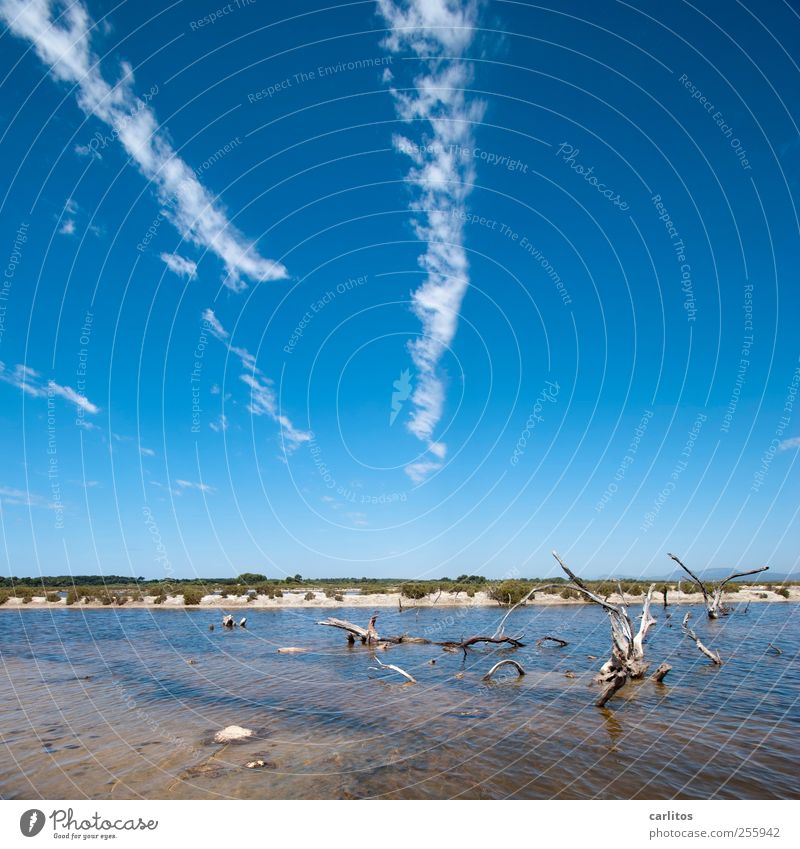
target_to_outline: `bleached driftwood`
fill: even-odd
[[[552,554],[572,582],[569,586],[606,610],[609,616],[612,641],[611,656],[601,669],[596,681],[607,685],[595,705],[602,707],[624,686],[628,679],[636,679],[644,677],[649,665],[644,659],[644,643],[650,629],[656,622],[650,611],[655,584],[651,584],[644,599],[639,626],[635,633],[633,625],[625,602],[611,603],[590,590],[566,565],[554,550]],[[620,598],[624,597],[620,589]]]
[[[377,671],[384,669],[388,669],[396,672],[408,679],[409,682],[417,684],[416,679],[400,667],[393,664],[383,664],[377,657],[373,658],[378,665],[378,667],[368,667],[371,669]]]
[[[338,628],[348,632],[348,641],[352,643],[357,636],[363,643],[373,644],[379,642],[379,637],[375,625],[377,613],[370,618],[367,629],[346,621],[331,617],[316,624],[320,625]]]
[[[722,603],[722,594],[727,583],[736,578],[757,574],[767,570],[768,566],[741,572],[733,572],[714,587],[708,587],[692,572],[685,565],[675,554],[668,553],[669,557],[674,561],[688,574],[699,589],[703,596],[709,618],[716,619],[721,615],[725,615],[730,612]]]
[[[644,599],[639,627],[635,634],[626,604],[622,603],[612,604],[591,591],[566,565],[555,550],[553,555],[571,580],[574,589],[604,608],[609,615],[612,637],[612,657],[603,668],[600,674],[605,674],[613,668],[620,667],[624,669],[627,677],[640,678],[644,676],[648,665],[644,660],[644,642],[649,631],[656,622],[650,612],[651,603],[655,584],[651,584]]]
[[[683,630],[695,643],[698,649],[712,661],[715,665],[721,665],[722,661],[719,654],[711,650],[702,643],[697,635],[694,631],[688,624],[691,612],[687,612],[683,620],[682,625]]]
[[[493,675],[497,670],[505,665],[511,665],[516,669],[519,677],[524,676],[525,675],[525,671],[521,664],[515,660],[511,659],[504,659],[495,664],[483,677],[482,681],[490,681]]]

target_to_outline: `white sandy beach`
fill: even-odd
[[[143,601],[128,601],[121,607],[173,610],[177,608],[196,609],[208,608],[221,609],[351,608],[400,608],[410,608],[499,607],[498,602],[490,598],[486,592],[477,591],[472,599],[462,592],[457,595],[445,592],[414,600],[401,597],[400,592],[389,592],[382,594],[368,594],[344,591],[341,601],[328,597],[321,591],[305,589],[297,591],[284,591],[283,597],[271,598],[265,595],[253,596],[227,596],[223,599],[217,595],[205,595],[199,605],[184,606],[182,594],[171,595],[161,604],[154,604],[155,596],[145,596]],[[800,586],[788,586],[789,598],[784,597],[762,585],[743,588],[737,592],[723,594],[724,603],[734,607],[741,604],[766,602],[785,603],[800,601]],[[97,601],[80,602],[67,606],[64,599],[57,602],[48,602],[44,596],[34,596],[28,604],[17,598],[9,598],[0,610],[57,608],[74,609],[119,609],[119,605],[105,605]],[[533,606],[572,605],[592,604],[582,599],[565,599],[556,593],[536,593],[526,604]],[[688,593],[671,590],[667,596],[667,604],[700,604],[704,601],[701,593]],[[643,596],[626,595],[624,601],[630,605],[642,604]],[[663,595],[656,591],[653,596],[653,605],[663,605]],[[621,601],[619,595],[615,594],[608,598],[613,604]],[[307,592],[314,592],[314,600],[304,598]]]

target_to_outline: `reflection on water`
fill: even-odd
[[[0,610],[0,731],[4,750],[0,768],[0,796],[7,798],[365,798],[796,798],[800,756],[797,749],[799,678],[797,667],[798,606],[787,603],[758,605],[714,623],[693,612],[700,638],[723,654],[724,666],[715,669],[662,613],[646,644],[653,667],[665,659],[674,667],[662,686],[647,680],[630,684],[602,711],[594,707],[593,675],[609,652],[609,628],[604,614],[593,606],[531,607],[513,612],[508,632],[524,632],[529,645],[516,651],[481,648],[467,653],[445,653],[439,647],[407,644],[379,653],[383,663],[397,663],[417,678],[418,685],[406,685],[396,673],[369,671],[375,664],[365,646],[348,647],[342,632],[316,626],[321,610],[249,611],[247,631],[207,630],[222,617],[218,610]],[[409,633],[441,639],[493,632],[503,612],[481,608],[458,610],[380,611],[378,625],[385,634]],[[256,735],[241,744],[215,745],[213,733],[231,723],[254,729]],[[490,686],[480,678],[503,655],[520,660],[528,675],[500,672]],[[569,640],[567,648],[533,645],[545,633]],[[369,611],[344,609],[335,615],[365,624]],[[309,646],[308,654],[277,654],[280,646]],[[770,641],[784,649],[780,656],[767,649]],[[256,770],[243,765],[263,760]]]

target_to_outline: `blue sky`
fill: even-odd
[[[667,550],[698,568],[769,565],[781,574],[797,566],[800,349],[797,330],[798,182],[798,14],[786,3],[715,5],[574,2],[547,9],[522,3],[298,3],[285,10],[267,2],[134,4],[0,0],[1,46],[0,389],[4,458],[0,479],[3,567],[7,574],[117,573],[155,577],[239,574],[342,576],[544,575],[553,572],[553,547],[583,575],[668,575]]]

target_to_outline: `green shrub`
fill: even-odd
[[[6,592],[0,592],[0,606],[6,603],[10,597],[10,593]]]
[[[52,603],[56,603],[60,602],[60,597],[56,592],[46,593],[46,598],[47,602]]]
[[[474,588],[469,586],[466,590],[466,596],[470,598],[474,598],[476,592]]]
[[[67,592],[66,601],[66,605],[72,605],[79,601],[79,596],[76,589],[72,588]]]
[[[342,594],[337,594],[334,596],[334,600],[340,602],[342,602],[344,599]]]
[[[788,599],[790,597],[790,593],[787,587],[782,587],[777,590],[776,589],[777,594],[783,597]]]
[[[185,606],[194,606],[199,605],[203,596],[200,591],[191,589],[185,589],[183,593],[183,601]]]
[[[113,599],[111,595],[107,592],[100,595],[100,600],[103,605],[109,605],[113,603]]]
[[[768,594],[765,592],[760,592],[759,591],[758,596],[760,599],[766,599],[768,598]]]
[[[315,593],[309,591],[305,593],[304,598],[305,601],[313,601],[315,598]]]
[[[163,604],[166,600],[166,596],[163,592],[159,592],[153,599],[153,603],[157,605]]]
[[[499,584],[492,586],[489,590],[489,597],[498,602],[499,604],[512,606],[521,602],[524,597],[533,589],[533,585],[517,580],[506,580]]]
[[[271,597],[278,598],[283,598],[284,595],[282,590],[279,588],[275,588]]]
[[[127,595],[121,594],[117,594],[115,601],[118,606],[123,606],[128,600]]]
[[[429,590],[426,585],[419,583],[407,583],[402,585],[401,590],[401,596],[411,599],[420,599],[428,595]]]
[[[725,585],[724,592],[729,593],[739,593],[741,589],[741,585],[735,582],[731,582]]]
[[[561,598],[566,599],[571,599],[580,597],[578,592],[574,590],[569,588],[564,588],[559,594]]]

